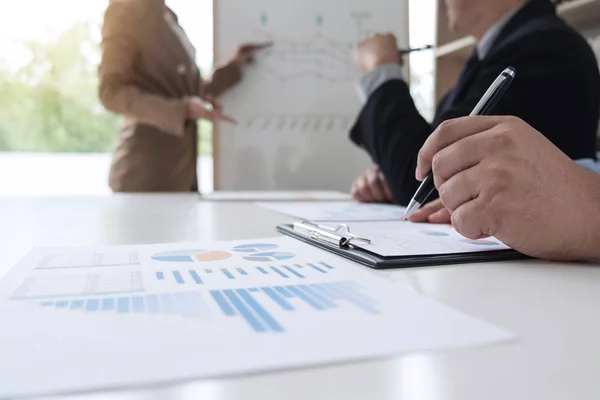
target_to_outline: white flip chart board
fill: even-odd
[[[245,69],[243,82],[221,98],[226,111],[238,119],[239,126],[220,124],[215,135],[215,188],[225,190],[263,190],[267,189],[296,190],[314,189],[347,191],[355,177],[371,164],[367,154],[349,141],[349,131],[361,108],[355,85],[359,75],[354,65],[352,51],[358,40],[377,32],[392,32],[398,37],[400,46],[404,47],[408,41],[407,4],[406,0],[228,0],[215,2],[215,56],[217,64],[228,60],[241,42],[274,42],[274,46],[259,53],[255,64]]]

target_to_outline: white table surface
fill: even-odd
[[[270,400],[339,399],[481,400],[536,399],[600,399],[600,265],[553,263],[538,261],[524,261],[380,271],[368,270],[392,281],[516,333],[517,342],[495,346],[437,353],[422,353],[391,359],[197,382],[166,387],[138,388],[123,392],[112,392],[64,397],[71,399],[153,399],[247,399]],[[0,199],[0,276],[34,246],[110,245],[189,241],[227,240],[275,236],[274,226],[289,219],[247,203],[218,203],[200,202],[194,195],[137,195],[92,198]]]

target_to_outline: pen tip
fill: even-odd
[[[409,204],[404,213],[403,220],[405,221],[421,207],[421,204],[413,199]]]

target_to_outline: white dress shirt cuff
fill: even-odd
[[[362,76],[357,82],[356,87],[359,96],[362,102],[366,102],[371,95],[381,86],[391,80],[403,80],[403,70],[401,65],[397,64],[385,64],[370,72]]]
[[[600,162],[598,162],[592,159],[581,159],[575,161],[581,166],[590,171],[600,174]]]

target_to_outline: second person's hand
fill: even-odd
[[[425,205],[414,213],[408,220],[411,222],[425,222],[437,224],[451,224],[451,215],[449,211],[445,208],[440,199],[437,199]]]
[[[392,203],[394,202],[392,194],[382,173],[377,166],[375,166],[370,168],[357,178],[351,189],[351,194],[356,201],[367,203]]]
[[[253,63],[255,54],[266,46],[265,44],[253,43],[247,43],[239,46],[234,56],[233,60],[241,66]]]
[[[198,97],[192,97],[188,99],[187,106],[187,117],[194,120],[203,119],[210,121],[214,123],[218,121],[223,121],[234,124],[238,122],[232,117],[222,113],[220,105],[217,101],[216,104],[207,97],[208,102]]]

